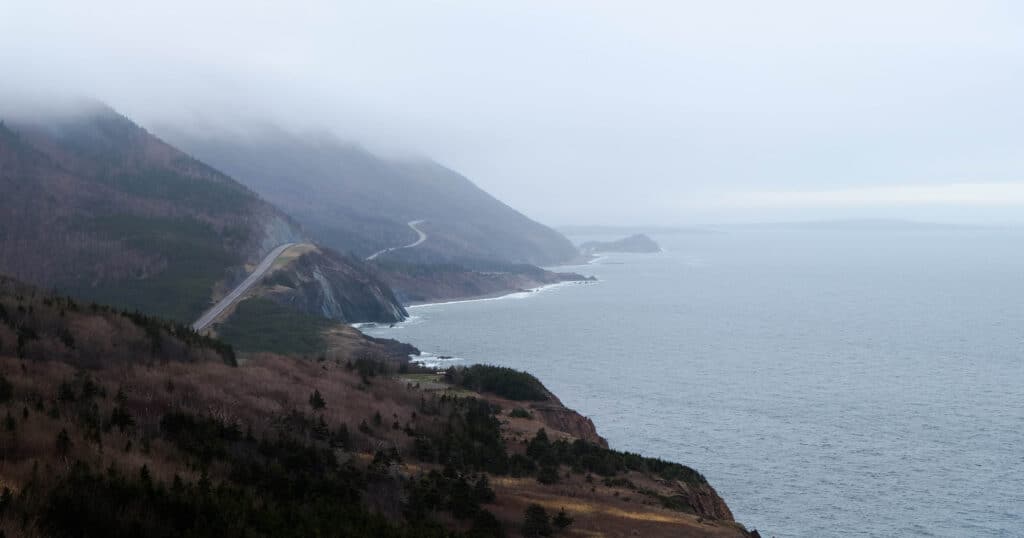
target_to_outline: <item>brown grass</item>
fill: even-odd
[[[403,455],[411,452],[412,438],[391,425],[397,420],[401,428],[408,424],[418,431],[439,432],[443,420],[416,413],[422,398],[436,398],[438,393],[412,388],[406,379],[373,377],[368,385],[340,360],[312,361],[264,354],[250,356],[243,366],[235,368],[216,363],[170,363],[148,366],[128,365],[91,373],[108,394],[100,401],[101,414],[108,417],[119,388],[127,394],[127,406],[137,422],[134,436],[114,430],[103,435],[101,445],[88,440],[69,417],[74,404],[58,404],[56,396],[59,383],[75,379],[76,370],[67,364],[0,358],[0,372],[14,385],[15,398],[0,407],[0,420],[9,411],[19,424],[15,432],[0,431],[0,484],[16,491],[32,476],[34,466],[43,477],[60,474],[72,459],[80,459],[100,468],[114,466],[131,473],[146,465],[156,480],[170,481],[175,474],[194,480],[198,477],[184,466],[181,453],[165,442],[156,439],[145,453],[138,448],[143,434],[158,432],[161,417],[170,410],[179,409],[251,428],[257,437],[294,412],[313,417],[308,397],[317,389],[327,403],[322,415],[331,428],[347,424],[359,461],[366,465],[375,450],[397,448]],[[576,520],[567,536],[699,536],[743,536],[735,524],[701,521],[698,517],[662,508],[656,500],[625,488],[605,486],[597,476],[589,484],[582,475],[568,475],[563,467],[559,484],[545,486],[532,478],[490,477],[499,501],[487,506],[513,534],[521,523],[524,510],[529,503],[542,504],[552,515],[564,507]],[[509,452],[523,451],[522,440],[544,426],[552,437],[567,437],[539,419],[513,419],[502,415]],[[635,472],[625,476],[639,487],[670,494],[669,486]],[[60,429],[67,428],[74,444],[67,458],[57,455],[55,440]],[[408,456],[397,471],[408,476],[439,466],[415,462]],[[384,492],[369,501],[385,512],[395,511],[394,499]],[[379,412],[384,422],[367,436],[357,430],[361,420],[373,425],[373,415]],[[34,401],[42,397],[45,410],[55,405],[62,413],[56,420],[35,409]],[[20,417],[24,407],[31,409],[27,422]]]

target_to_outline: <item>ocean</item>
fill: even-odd
[[[711,233],[653,235],[666,251],[659,254],[611,254],[584,266],[566,268],[598,277],[594,284],[566,284],[506,298],[414,307],[409,322],[364,331],[416,344],[436,364],[492,363],[529,371],[539,377],[567,405],[590,417],[612,447],[678,461],[700,470],[728,503],[738,521],[768,537],[873,536],[1024,536],[1024,231],[994,229],[798,229],[750,227]]]

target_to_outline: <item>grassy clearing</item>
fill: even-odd
[[[277,258],[271,267],[270,271],[271,273],[285,267],[303,255],[317,250],[316,245],[303,243],[288,248]]]
[[[443,374],[439,373],[410,373],[400,375],[400,380],[411,383],[443,383]]]
[[[449,397],[480,397],[479,393],[466,389],[453,386],[446,381],[444,372],[437,373],[417,373],[401,374],[398,379],[404,383],[416,385],[422,390],[426,392],[439,392]]]

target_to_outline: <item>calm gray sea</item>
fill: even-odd
[[[797,230],[735,229],[724,233],[654,236],[668,252],[654,255],[612,255],[576,269],[599,277],[599,284],[563,286],[509,298],[413,308],[411,322],[368,332],[408,341],[433,354],[461,357],[449,363],[488,362],[533,372],[568,405],[591,417],[613,447],[678,461],[700,469],[726,500],[738,520],[768,536],[1024,536],[1024,232],[985,230]]]

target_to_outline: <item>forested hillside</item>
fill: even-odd
[[[249,356],[237,366],[231,348],[175,324],[54,296],[3,278],[0,291],[0,537],[296,537],[323,536],[408,537],[451,536],[496,537],[605,532],[614,535],[675,536],[748,536],[704,478],[686,466],[607,449],[588,420],[565,408],[534,377],[510,369],[481,366],[445,375],[419,370],[402,360],[382,360],[356,353],[307,360],[266,354]]]
[[[407,222],[420,219],[430,239],[406,255],[416,256],[419,263],[449,262],[470,263],[482,260],[549,265],[576,258],[576,249],[562,234],[534,221],[489,195],[459,173],[426,159],[387,159],[328,135],[300,136],[274,129],[229,136],[189,133],[167,128],[167,136],[185,150],[227,172],[294,216],[323,244],[365,256],[384,248],[407,244],[417,239]]]
[[[193,320],[219,296],[243,278],[249,265],[282,243],[304,240],[305,234],[294,220],[225,174],[177,150],[103,104],[85,103],[59,113],[1,118],[0,126],[0,272],[87,301],[93,300],[185,322]],[[310,287],[300,307],[341,321],[398,321],[405,315],[388,288],[363,263],[344,256],[327,255],[317,272],[319,286],[358,306],[335,312],[330,296]]]
[[[75,112],[34,119],[17,118],[0,125],[0,267],[0,272],[40,285],[54,287],[84,299],[94,299],[187,322],[206,307],[216,284],[286,239],[300,237],[296,226],[284,215],[229,177],[169,146],[115,111],[98,104],[90,104]]]

